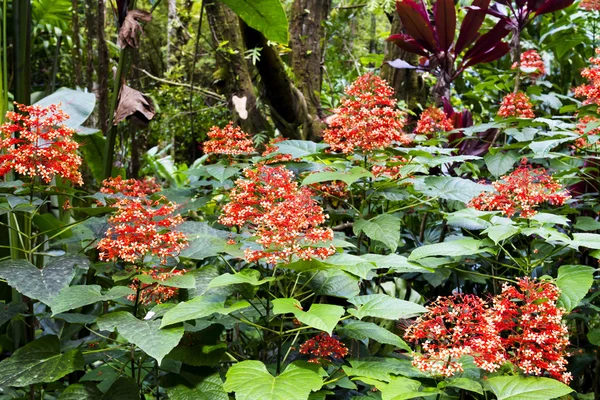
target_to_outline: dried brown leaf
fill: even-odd
[[[126,118],[134,116],[147,124],[155,115],[155,110],[153,105],[151,99],[140,92],[126,85],[122,85],[119,97],[119,101],[117,107],[114,118],[114,124],[116,125]]]
[[[150,22],[152,18],[151,14],[142,10],[130,10],[127,14],[119,31],[119,40],[121,44],[121,47],[130,47],[137,48],[139,44],[139,36],[144,32],[139,21]]]

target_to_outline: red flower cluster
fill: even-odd
[[[561,186],[545,169],[541,168],[532,169],[531,165],[526,164],[527,160],[523,159],[521,166],[508,175],[503,176],[501,181],[492,183],[497,193],[484,192],[470,201],[468,206],[479,210],[490,211],[500,210],[510,218],[518,211],[521,218],[528,218],[536,214],[535,207],[544,202],[554,205],[563,205],[571,197],[568,191]]]
[[[586,105],[591,104],[600,105],[600,57],[592,58],[588,59],[592,65],[591,67],[583,69],[581,73],[581,76],[589,81],[589,84],[576,87],[574,93],[576,97],[583,97],[586,99],[582,102]],[[596,48],[595,52],[600,56],[600,48]]]
[[[519,280],[518,288],[505,284],[502,293],[492,300],[492,307],[475,295],[458,295],[438,298],[416,322],[407,329],[404,339],[422,346],[423,354],[416,354],[412,363],[422,371],[430,372],[435,375],[451,376],[463,370],[459,358],[464,355],[470,355],[479,367],[491,372],[495,371],[508,361],[519,368],[526,374],[540,376],[546,374],[565,383],[572,379],[571,374],[566,372],[566,350],[569,344],[567,327],[562,321],[564,310],[555,306],[561,292],[553,283],[545,281],[537,281],[526,278]]]
[[[308,259],[312,257],[327,258],[335,252],[335,247],[312,247],[317,243],[331,241],[334,237],[331,229],[319,227],[327,218],[322,209],[311,196],[312,192],[307,187],[299,188],[292,172],[282,166],[274,167],[259,165],[256,170],[248,169],[244,170],[245,179],[238,179],[230,195],[231,202],[224,206],[219,222],[227,226],[247,226],[259,238],[255,241],[262,246],[262,250],[245,249],[245,258],[251,262],[266,258],[269,263],[275,263],[279,261],[286,263],[290,261],[294,255],[303,259]]]
[[[600,10],[600,1],[598,0],[583,0],[579,3],[579,7],[589,11],[596,11]]]
[[[472,355],[475,363],[481,368],[491,372],[495,371],[506,361],[500,338],[497,333],[492,317],[492,313],[485,302],[475,295],[458,295],[450,297],[441,297],[428,307],[428,312],[419,318],[405,333],[405,340],[422,345],[423,353],[414,357],[413,364],[422,371],[428,371],[435,375],[452,376],[458,372],[463,371],[459,358],[464,355]]]
[[[80,157],[76,152],[80,145],[71,138],[75,131],[62,123],[70,117],[60,110],[58,105],[52,105],[44,107],[38,105],[28,106],[15,103],[16,107],[24,114],[20,114],[16,112],[8,112],[6,116],[7,122],[0,127],[0,150],[5,150],[6,154],[0,155],[0,176],[3,176],[13,169],[20,174],[29,176],[33,178],[39,177],[46,183],[50,183],[54,176],[59,176],[76,184],[83,184],[82,177],[79,171],[82,161]]]
[[[571,374],[566,371],[566,350],[569,345],[569,336],[567,327],[562,321],[564,310],[556,306],[556,302],[560,296],[560,291],[552,282],[536,281],[527,278],[519,279],[518,288],[505,284],[501,295],[495,297],[493,301],[494,318],[497,329],[502,339],[502,346],[509,352],[509,360],[527,374],[540,376],[546,372],[553,378],[568,384],[572,378]]]
[[[329,359],[343,359],[348,353],[347,347],[340,341],[326,333],[322,333],[308,340],[300,346],[299,353],[311,356],[308,362],[315,363],[320,363],[329,361]]]
[[[530,119],[535,118],[532,104],[528,96],[522,92],[515,93],[508,93],[503,99],[497,115],[504,117],[513,117]]]
[[[108,219],[109,227],[104,238],[98,243],[97,247],[100,251],[99,258],[103,260],[115,260],[119,258],[126,262],[135,263],[143,259],[148,254],[154,255],[161,259],[162,264],[166,263],[167,257],[179,253],[187,244],[187,239],[183,233],[174,229],[184,221],[180,215],[173,215],[178,206],[171,202],[166,202],[164,198],[157,200],[152,200],[145,198],[135,198],[131,199],[122,199],[115,204],[118,211]]]
[[[119,193],[125,196],[134,197],[142,197],[150,195],[160,191],[161,189],[160,185],[156,183],[155,178],[149,178],[145,180],[129,179],[122,179],[120,175],[119,177],[105,179],[103,182],[103,187],[99,190],[103,193],[108,194],[115,194]]]
[[[344,99],[341,106],[335,110],[335,115],[330,119],[329,128],[324,131],[324,141],[330,145],[332,151],[340,151],[346,154],[352,153],[357,149],[365,152],[390,146],[394,142],[405,145],[412,141],[402,130],[404,126],[404,116],[402,112],[396,109],[396,101],[393,96],[394,91],[383,79],[370,73],[361,76],[345,91],[349,98]]]
[[[129,287],[137,292],[139,289],[139,295],[138,302],[147,305],[152,303],[161,304],[178,294],[178,288],[160,285],[159,283],[141,283],[139,279],[135,278]],[[141,271],[142,274],[151,276],[154,281],[164,281],[175,276],[180,276],[185,274],[186,270],[175,270],[164,268],[157,269],[159,270],[154,269],[150,271]],[[130,301],[136,302],[136,294],[132,294],[127,297]]]
[[[423,111],[417,124],[415,131],[418,134],[430,134],[438,132],[447,132],[453,130],[454,126],[452,120],[447,117],[444,111],[434,106],[431,106]]]
[[[278,137],[273,139],[266,145],[265,149],[262,154],[263,158],[273,153],[279,149],[276,144],[288,140],[282,137]],[[270,164],[281,162],[281,163],[285,162],[289,162],[294,160],[291,154],[278,154],[273,157],[269,158],[265,163]]]
[[[403,157],[399,156],[391,156],[384,165],[380,165],[376,164],[372,166],[371,171],[375,177],[386,177],[390,179],[396,179],[399,177],[401,168],[408,163],[408,160]]]
[[[214,125],[207,134],[210,140],[204,142],[203,146],[205,154],[222,154],[231,156],[234,155],[250,154],[255,152],[252,141],[247,133],[243,132],[239,127],[234,127],[231,121],[226,127],[222,129]]]
[[[521,54],[520,60],[521,68],[527,68],[534,69],[536,70],[527,74],[533,81],[544,75],[546,72],[544,63],[540,56],[536,50],[527,50]],[[514,62],[511,68],[515,70],[518,66],[518,63]]]
[[[594,145],[594,143],[589,143],[585,136],[600,136],[600,127],[593,128],[586,132],[587,127],[589,123],[596,122],[600,121],[599,119],[589,115],[586,115],[579,120],[576,125],[576,131],[581,137],[575,140],[575,146],[578,148],[584,148],[589,147]],[[595,144],[600,146],[600,139]]]

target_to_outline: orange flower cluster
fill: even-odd
[[[100,251],[99,258],[106,261],[119,258],[126,262],[135,263],[143,260],[146,255],[151,254],[158,257],[164,265],[168,256],[177,255],[187,244],[187,239],[182,232],[174,229],[184,221],[180,215],[173,215],[178,206],[171,202],[166,202],[164,198],[153,200],[143,197],[141,198],[122,199],[115,204],[118,211],[108,219],[109,227],[104,238],[98,243],[97,247]]]
[[[581,137],[575,140],[575,146],[578,148],[584,148],[589,147],[594,145],[593,143],[589,143],[585,136],[600,136],[600,127],[594,128],[586,132],[587,127],[589,123],[596,122],[600,121],[599,119],[589,115],[586,115],[579,120],[576,125],[576,131]],[[600,139],[595,144],[600,146]]]
[[[275,152],[279,149],[276,144],[288,140],[282,137],[278,137],[271,140],[265,147],[265,149],[262,154],[262,157],[265,157]],[[271,164],[281,162],[281,163],[285,162],[289,162],[294,160],[291,154],[278,154],[264,162],[267,164]]]
[[[493,299],[494,318],[497,330],[502,338],[502,345],[509,353],[509,360],[525,373],[538,376],[548,373],[551,377],[568,384],[572,378],[571,374],[566,371],[566,364],[567,348],[569,344],[569,335],[567,327],[562,321],[564,310],[555,305],[560,296],[560,290],[552,282],[536,281],[524,277],[518,281],[518,288],[505,284],[501,294]]]
[[[345,92],[350,97],[343,100],[341,106],[335,110],[335,115],[331,118],[328,129],[324,130],[324,141],[329,144],[332,151],[340,151],[346,154],[352,153],[357,149],[366,152],[387,147],[394,142],[405,145],[412,141],[403,131],[405,121],[403,113],[396,108],[396,101],[393,96],[394,91],[383,79],[370,73],[368,73],[359,77]]]
[[[598,0],[583,0],[579,3],[579,7],[586,10],[591,11],[596,11],[600,10],[600,1]]]
[[[161,189],[160,185],[156,183],[155,178],[149,178],[145,180],[129,179],[122,179],[120,175],[119,177],[105,179],[103,182],[103,187],[99,190],[103,193],[108,194],[115,194],[119,193],[125,196],[134,197],[142,197],[159,192]]]
[[[586,105],[591,104],[600,105],[600,57],[592,58],[588,59],[592,65],[591,67],[583,69],[581,73],[581,76],[589,81],[589,84],[585,84],[577,87],[573,90],[576,97],[582,97],[586,99],[582,102]],[[600,56],[600,48],[596,48],[595,52]]]
[[[495,326],[492,313],[486,303],[478,297],[473,295],[458,295],[450,297],[441,297],[428,307],[428,312],[417,319],[416,323],[408,327],[404,337],[410,342],[422,345],[423,354],[414,356],[413,364],[422,371],[427,371],[435,375],[452,376],[457,373],[463,371],[462,364],[458,359],[464,355],[472,355],[475,363],[481,368],[491,372],[497,370],[506,361],[501,341]]]
[[[390,179],[396,179],[399,177],[401,168],[408,163],[408,160],[403,157],[399,156],[392,156],[385,164],[381,165],[375,164],[371,169],[371,171],[375,177],[386,177]]]
[[[231,201],[224,206],[219,222],[227,226],[247,226],[259,238],[255,241],[262,246],[261,250],[245,249],[245,258],[250,262],[265,258],[269,263],[288,262],[295,256],[306,260],[312,257],[327,258],[335,252],[335,247],[316,247],[312,245],[333,240],[333,230],[326,228],[319,228],[327,218],[322,209],[311,196],[311,190],[305,187],[299,188],[293,173],[282,166],[274,167],[259,165],[256,170],[248,169],[244,170],[245,179],[238,179],[230,195]]]
[[[544,75],[546,72],[544,63],[537,51],[532,49],[526,51],[521,54],[520,59],[521,68],[536,69],[532,72],[528,73],[528,75],[533,81]],[[514,62],[511,68],[515,70],[518,66],[518,63]]]
[[[139,290],[138,302],[147,305],[152,303],[161,304],[178,294],[178,288],[166,286],[156,283],[141,283],[139,279],[135,278],[129,287],[137,292]],[[154,281],[164,281],[175,276],[180,276],[185,274],[186,270],[172,270],[169,268],[161,268],[157,270],[155,269],[148,271],[141,271],[142,274],[151,276]],[[132,294],[127,297],[129,301],[136,302],[136,294]]]
[[[0,127],[0,150],[5,150],[6,154],[0,155],[0,177],[13,170],[20,174],[29,176],[33,178],[38,177],[46,183],[50,183],[56,175],[80,185],[84,183],[79,169],[83,161],[76,151],[80,145],[71,138],[75,131],[62,123],[70,117],[60,110],[58,105],[52,105],[44,107],[38,105],[28,106],[15,103],[16,107],[24,114],[9,111],[6,115],[7,122]]]
[[[501,211],[509,217],[518,212],[521,218],[528,218],[536,214],[535,208],[542,203],[547,202],[553,205],[563,205],[571,197],[568,190],[564,189],[544,168],[532,168],[524,158],[521,165],[510,174],[503,176],[501,181],[492,183],[497,193],[484,192],[470,201],[468,206],[479,210],[490,211]]]
[[[536,117],[533,111],[533,106],[528,96],[522,92],[515,93],[508,93],[503,99],[498,112],[498,116],[524,118],[531,119]]]
[[[418,134],[430,134],[438,132],[447,132],[453,130],[454,126],[452,120],[447,117],[444,111],[434,106],[431,106],[423,111],[417,124],[415,131]]]
[[[326,333],[322,333],[308,340],[301,345],[299,351],[301,354],[310,355],[308,362],[315,363],[328,363],[331,359],[336,360],[343,359],[348,353],[348,349],[342,342]]]
[[[572,379],[571,374],[566,372],[566,358],[569,344],[567,327],[562,321],[564,310],[555,306],[561,292],[553,283],[546,281],[539,281],[523,278],[518,281],[518,288],[505,284],[501,294],[491,299],[492,307],[475,295],[457,295],[439,298],[428,308],[428,312],[417,319],[416,323],[410,326],[405,333],[405,340],[422,345],[423,354],[416,354],[412,363],[421,370],[437,375],[450,376],[463,371],[462,365],[458,358],[464,355],[471,355],[480,368],[493,372],[502,366],[506,361],[510,361],[526,374],[540,376],[546,374],[567,384]]]
[[[237,155],[250,154],[256,152],[253,143],[248,134],[244,132],[238,127],[234,127],[231,121],[226,127],[222,129],[214,125],[207,134],[210,140],[204,142],[203,146],[205,154],[220,154],[232,156]]]

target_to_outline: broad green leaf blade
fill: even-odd
[[[101,182],[104,178],[102,170],[104,161],[104,151],[106,140],[102,133],[98,132],[91,134],[80,133],[73,136],[74,140],[78,142],[80,145],[79,149],[82,153],[85,165],[89,168],[92,174],[97,181]]]
[[[336,330],[339,334],[344,335],[357,340],[371,339],[379,343],[392,345],[408,351],[412,351],[408,345],[397,335],[374,323],[361,321],[353,321]]]
[[[330,147],[326,144],[320,143],[316,143],[312,141],[294,140],[286,140],[282,142],[276,144],[278,149],[275,153],[284,154],[288,154],[295,158],[300,158],[308,156],[319,153],[325,148]]]
[[[316,183],[328,181],[343,181],[349,186],[362,178],[369,177],[373,177],[372,173],[361,167],[354,167],[348,171],[325,171],[312,174],[308,176],[303,180],[302,185],[309,185],[313,183]]]
[[[111,288],[104,294],[101,293],[101,287],[98,285],[79,285],[64,288],[53,300],[50,306],[54,316],[58,314],[101,301],[108,301],[124,297],[135,293],[131,288],[123,286],[116,286]]]
[[[212,176],[221,182],[225,182],[229,178],[233,176],[239,172],[239,169],[234,167],[226,167],[221,164],[210,165],[206,166],[206,171]]]
[[[594,281],[593,276],[595,269],[591,267],[582,265],[564,265],[559,268],[556,284],[561,291],[561,295],[557,305],[563,307],[569,312],[573,310],[586,295]]]
[[[317,391],[322,387],[323,381],[318,370],[318,366],[300,362],[291,363],[281,375],[273,377],[261,361],[243,361],[232,366],[227,373],[224,388],[226,392],[235,392],[235,400],[306,400],[311,391]]]
[[[0,327],[2,326],[16,316],[28,310],[27,304],[23,303],[13,303],[15,302],[7,304],[0,304]]]
[[[127,377],[121,377],[114,382],[106,393],[102,393],[94,383],[88,382],[69,385],[61,395],[58,400],[134,400],[139,400],[140,398],[139,390],[136,382]]]
[[[453,257],[478,254],[485,250],[481,249],[482,241],[471,238],[462,239],[427,245],[419,247],[413,250],[407,260],[417,260],[428,257],[439,256]]]
[[[470,180],[456,177],[440,176],[432,176],[430,177],[414,179],[414,189],[428,196],[449,200],[456,200],[467,204],[472,198],[477,196],[484,191],[488,191],[492,189],[491,185],[485,185],[474,182]]]
[[[245,269],[236,274],[232,274],[226,273],[219,276],[213,279],[210,283],[208,287],[211,288],[240,284],[249,284],[253,286],[259,286],[263,284],[274,280],[274,277],[269,277],[264,279],[260,279],[260,272],[255,270]]]
[[[220,253],[225,252],[227,239],[231,235],[227,232],[215,229],[209,226],[206,222],[186,221],[178,229],[188,236],[189,244],[180,254],[181,257],[197,260],[218,255]]]
[[[500,177],[512,169],[514,165],[521,157],[517,151],[512,150],[507,152],[498,152],[495,154],[489,153],[484,156],[485,163],[489,171],[496,177]]]
[[[97,321],[99,329],[104,330],[112,331],[116,328],[121,336],[141,349],[149,355],[157,360],[160,365],[163,358],[178,344],[184,333],[184,329],[182,326],[163,329],[160,329],[161,322],[157,320],[151,321],[139,320],[129,313],[123,311],[119,311],[101,316]]]
[[[389,384],[381,389],[382,400],[403,400],[423,397],[425,394],[434,395],[439,392],[426,392],[419,391],[422,384],[418,381],[402,377],[394,377]]]
[[[351,370],[344,366],[344,371],[349,376],[359,376],[388,382],[393,374],[411,378],[421,378],[429,376],[420,371],[407,359],[376,357],[358,360],[348,360],[352,366]]]
[[[382,214],[370,220],[356,220],[354,226],[354,233],[358,234],[363,231],[370,239],[379,241],[385,244],[392,252],[396,251],[400,237],[400,230],[401,222],[400,218],[390,214]]]
[[[249,26],[262,33],[268,39],[286,45],[288,42],[289,32],[287,17],[280,1],[281,0],[222,0],[222,2],[228,6]]]
[[[49,305],[54,297],[57,296],[64,287],[68,286],[75,274],[74,266],[79,265],[87,267],[89,262],[87,258],[75,256],[66,256],[54,260],[43,269],[39,269],[32,264],[24,260],[6,261],[0,263],[0,277],[7,280],[8,285],[14,288],[20,293]]]
[[[412,272],[427,273],[434,272],[434,270],[430,268],[426,268],[416,263],[408,261],[406,257],[396,254],[383,255],[375,254],[365,254],[360,256],[361,258],[374,263],[378,269],[383,269],[388,268],[398,273],[408,273]]]
[[[195,288],[195,279],[192,274],[174,275],[168,278],[163,280],[159,279],[155,279],[150,275],[145,274],[141,274],[134,277],[143,283],[148,284],[158,283],[162,286],[165,286],[178,288],[191,289]]]
[[[330,335],[344,313],[344,308],[336,305],[322,304],[312,304],[309,311],[303,311],[301,304],[298,300],[289,298],[277,299],[272,300],[274,315],[292,313],[301,322],[309,326],[329,333]]]
[[[45,382],[53,382],[76,370],[84,370],[84,364],[83,357],[79,350],[72,350],[65,353],[60,353],[60,343],[57,336],[49,335],[43,337],[24,346],[15,351],[12,356],[0,362],[0,386],[8,386],[21,387],[33,384]]]
[[[224,297],[215,295],[206,295],[196,297],[189,301],[180,303],[172,309],[167,312],[163,317],[161,327],[168,326],[177,323],[209,316],[215,313],[226,315],[232,312],[249,307],[251,304],[246,301],[240,301],[235,303],[230,306],[226,306]]]
[[[486,233],[489,238],[493,240],[495,244],[497,244],[502,241],[506,240],[520,232],[520,228],[512,225],[497,225],[486,228],[482,233]]]
[[[573,390],[566,385],[556,380],[543,377],[502,376],[489,378],[486,382],[490,390],[497,396],[498,400],[545,400],[554,399],[571,393]]]
[[[479,394],[483,394],[483,387],[477,382],[471,379],[467,378],[456,378],[452,379],[449,379],[441,382],[438,386],[438,388],[452,387],[455,388],[471,391]]]
[[[580,216],[578,218],[577,216],[577,221],[574,226],[577,229],[585,231],[595,231],[600,229],[600,222],[590,217]]]
[[[172,388],[167,389],[169,400],[227,400],[230,398],[223,388],[223,383],[218,372],[214,374],[203,378],[198,383],[191,387],[183,384],[180,384]]]
[[[569,241],[569,247],[577,250],[580,247],[584,247],[596,250],[600,250],[600,234],[586,233],[573,233],[573,240]]]
[[[310,277],[308,282],[307,287],[315,292],[315,294],[345,298],[352,298],[360,293],[359,283],[360,279],[357,277],[344,271],[337,269],[332,269],[325,271],[320,271],[315,275]]]
[[[60,88],[50,95],[36,102],[35,105],[40,105],[46,107],[52,104],[61,104],[61,108],[70,118],[65,121],[65,125],[76,130],[80,130],[82,125],[92,113],[95,107],[96,97],[94,93],[90,93],[79,90],[75,90],[62,87],[64,88]]]
[[[391,320],[399,320],[397,319],[412,317],[427,311],[425,307],[415,303],[399,299],[383,294],[375,294],[371,295],[356,296],[348,301],[358,307],[347,311],[359,319],[366,317],[373,317]]]
[[[58,400],[91,400],[102,399],[103,394],[97,387],[95,383],[89,382],[72,384],[67,387],[58,398]]]

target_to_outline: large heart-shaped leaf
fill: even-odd
[[[574,391],[566,385],[556,380],[542,377],[503,376],[489,378],[486,382],[487,387],[496,395],[498,400],[545,400],[558,398]]]
[[[383,243],[394,253],[400,239],[400,230],[401,220],[396,216],[389,214],[382,214],[370,220],[356,220],[353,228],[356,235],[363,231],[370,239],[379,241]]]
[[[376,324],[371,322],[357,321],[353,321],[336,330],[339,334],[347,336],[351,338],[360,340],[369,339],[379,343],[392,345],[410,352],[410,348],[399,336]]]
[[[288,42],[289,33],[287,17],[280,1],[281,0],[222,0],[222,2],[228,6],[249,26],[261,32],[267,39],[286,45]]]
[[[291,313],[301,322],[309,326],[326,332],[330,335],[344,313],[344,308],[336,305],[322,304],[313,304],[308,311],[303,311],[301,304],[298,300],[289,298],[283,299],[274,299],[272,302],[274,315]]]
[[[79,285],[64,288],[53,300],[51,304],[51,308],[54,315],[101,301],[108,301],[124,297],[135,293],[131,288],[122,286],[116,286],[110,289],[104,294],[101,293],[101,287],[98,285]]]
[[[249,307],[251,305],[246,301],[240,301],[228,306],[225,305],[225,300],[224,296],[216,295],[206,295],[196,297],[189,301],[180,303],[175,307],[167,312],[163,317],[161,326],[164,327],[177,323],[190,320],[197,319],[209,316],[215,313],[226,315],[234,311]]]
[[[403,318],[411,317],[427,311],[425,307],[412,302],[399,299],[383,294],[375,294],[371,295],[357,296],[349,300],[353,304],[358,308],[347,311],[359,319],[366,317],[373,317],[391,320],[397,320]]]
[[[585,296],[589,290],[594,280],[593,276],[595,269],[591,267],[582,265],[564,265],[559,268],[556,284],[561,291],[561,295],[558,301],[558,305],[564,308],[569,312],[574,309]]]

